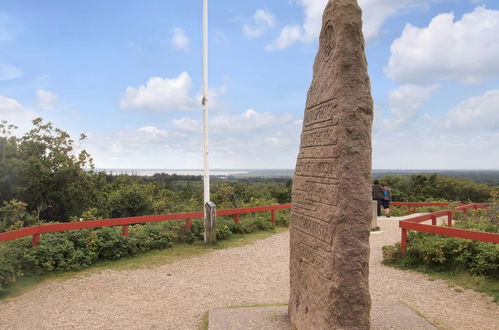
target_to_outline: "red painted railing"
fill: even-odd
[[[430,206],[437,207],[445,207],[449,206],[450,202],[391,202],[390,205],[393,206],[406,206],[407,208],[407,214],[416,213],[417,209],[417,207],[423,207],[427,206],[432,207]]]
[[[0,233],[0,241],[7,241],[25,237],[32,236],[32,246],[40,244],[41,234],[54,232],[93,228],[98,228],[112,226],[122,226],[122,235],[128,237],[128,226],[132,224],[137,224],[151,222],[178,220],[185,220],[187,232],[191,230],[192,219],[203,218],[204,216],[203,212],[193,212],[189,213],[169,214],[131,217],[96,220],[75,222],[51,224],[46,224]],[[279,210],[290,209],[292,204],[277,205],[232,209],[227,209],[217,210],[217,216],[224,216],[235,215],[234,222],[239,224],[240,214],[262,212],[270,211],[271,219],[272,223],[275,224],[275,212]]]
[[[399,222],[399,226],[402,230],[401,235],[401,253],[405,254],[407,247],[407,238],[408,230],[413,230],[441,235],[494,243],[499,243],[499,234],[483,232],[452,228],[452,216],[454,212],[460,211],[466,214],[469,209],[475,210],[487,207],[488,203],[474,203],[466,205],[460,205],[454,210],[447,209],[418,216],[405,220]],[[437,218],[447,216],[447,223],[448,227],[437,226]],[[431,225],[421,223],[431,220]]]

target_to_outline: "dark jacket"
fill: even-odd
[[[372,188],[372,194],[373,200],[382,200],[384,197],[383,189],[381,185],[377,184],[374,184]]]

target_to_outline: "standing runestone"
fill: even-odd
[[[292,209],[290,235],[290,286],[289,317],[296,329],[368,329],[370,325],[370,311],[371,303],[368,283],[369,241],[371,214],[371,134],[373,107],[362,30],[361,10],[356,0],[329,0],[324,12],[319,49],[315,59],[312,84],[308,92],[301,137],[301,143],[295,171],[292,193]]]

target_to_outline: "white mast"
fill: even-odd
[[[209,168],[208,157],[209,153],[208,148],[208,0],[203,0],[203,99],[202,97],[203,113],[204,143],[203,142],[204,165],[204,181],[204,206],[210,199],[210,187]]]

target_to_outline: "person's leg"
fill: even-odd
[[[377,216],[381,216],[381,207],[382,201],[379,199],[377,199]]]

